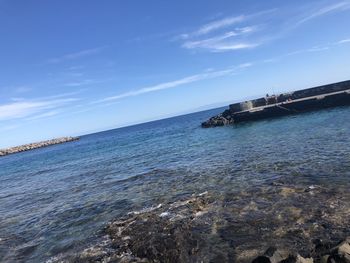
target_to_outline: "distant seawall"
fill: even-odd
[[[350,105],[350,81],[340,82],[316,87],[272,96],[266,95],[265,97],[233,104],[229,105],[229,108],[222,113],[211,118],[205,122],[202,123],[202,127],[206,128],[211,127],[222,126],[241,122],[257,120],[274,117],[300,113],[315,110],[340,106]]]
[[[46,147],[53,145],[58,144],[69,142],[79,140],[79,137],[61,137],[63,138],[58,138],[44,141],[40,142],[27,144],[19,146],[4,149],[0,149],[0,156],[5,156],[11,154],[27,151],[39,148]]]

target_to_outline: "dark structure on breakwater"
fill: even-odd
[[[202,123],[203,128],[220,126],[247,121],[258,120],[267,118],[287,115],[300,113],[315,110],[339,106],[350,105],[350,81],[341,82],[327,85],[276,95],[268,96],[261,98],[229,105],[229,109],[218,115],[211,118],[207,121]]]
[[[58,144],[69,142],[79,140],[79,137],[63,137],[61,138],[53,139],[40,142],[27,144],[19,146],[9,148],[5,149],[0,149],[0,158],[1,156],[5,156],[7,155],[21,152],[35,149],[39,148],[46,147],[53,145]]]

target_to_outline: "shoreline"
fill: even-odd
[[[28,151],[40,148],[47,147],[52,145],[61,144],[63,143],[75,141],[81,139],[78,137],[63,137],[59,138],[53,139],[39,142],[26,144],[18,146],[2,149],[0,149],[0,157],[6,156],[8,155],[26,151]]]
[[[72,255],[61,258],[52,259],[51,262],[207,262],[240,262],[244,263],[275,262],[297,262],[301,263],[322,262],[347,262],[350,250],[350,232],[348,228],[350,221],[349,193],[345,193],[332,188],[327,188],[315,185],[304,186],[287,184],[283,182],[274,182],[269,185],[247,192],[229,195],[220,198],[207,192],[194,195],[188,198],[165,204],[158,204],[143,210],[131,212],[124,216],[111,221],[103,230],[104,240]]]

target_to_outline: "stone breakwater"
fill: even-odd
[[[350,105],[350,81],[341,82],[327,85],[281,94],[269,96],[268,93],[265,97],[229,105],[229,109],[218,115],[213,117],[201,124],[203,128],[222,126],[235,123],[258,120],[268,118],[282,116],[327,108],[333,107]]]
[[[40,142],[27,144],[19,146],[9,148],[5,149],[0,149],[0,156],[5,156],[7,155],[21,152],[35,149],[63,143],[79,140],[79,137],[61,137],[63,138],[58,138],[44,141]]]
[[[93,245],[73,255],[69,255],[53,258],[49,262],[209,262],[223,263],[228,262],[257,263],[261,262],[282,263],[290,262],[309,263],[313,262],[317,263],[350,262],[350,193],[346,189],[330,188],[316,185],[302,186],[294,186],[290,183],[280,182],[274,182],[270,185],[248,191],[229,193],[219,196],[207,192],[182,199],[172,203],[161,204],[139,211],[132,212],[108,224],[103,231],[104,238]]]

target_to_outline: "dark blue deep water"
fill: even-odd
[[[43,262],[57,255],[82,248],[101,234],[101,230],[108,221],[132,211],[166,202],[175,201],[181,197],[206,191],[222,194],[261,186],[275,180],[287,178],[299,183],[323,185],[331,185],[349,190],[350,181],[350,108],[346,107],[300,115],[211,129],[202,129],[199,123],[223,110],[219,109],[182,116],[115,130],[84,136],[78,141],[7,156],[0,159],[0,261],[9,262]]]

